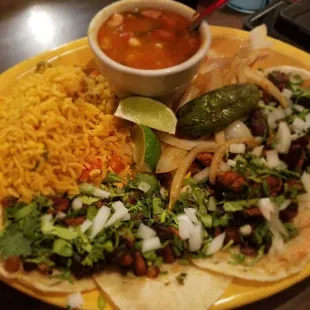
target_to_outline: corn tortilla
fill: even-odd
[[[119,272],[107,271],[99,275],[95,275],[94,278],[97,284],[103,292],[116,308],[123,310],[156,310],[160,309],[197,310],[204,310],[210,308],[220,297],[230,284],[233,279],[222,275],[215,275],[209,272],[204,271],[192,265],[181,265],[176,263],[172,265],[162,265],[160,270],[168,274],[160,274],[156,279],[151,279],[144,277],[130,277],[121,275]],[[183,284],[179,283],[176,278],[182,273],[185,274]]]

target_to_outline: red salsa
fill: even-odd
[[[115,61],[126,66],[139,69],[161,69],[171,67],[179,64],[187,60],[196,53],[200,46],[200,36],[198,31],[189,32],[187,28],[191,21],[186,18],[174,12],[156,9],[134,9],[136,10],[113,14],[101,27],[98,36],[98,40],[100,47],[105,54]]]

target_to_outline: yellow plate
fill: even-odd
[[[0,75],[0,93],[6,93],[18,78],[30,72],[35,68],[37,63],[43,61],[53,61],[54,64],[66,64],[68,65],[93,66],[93,58],[86,38],[83,38],[34,57],[15,66]],[[224,293],[220,300],[218,300],[212,309],[217,310],[229,309],[247,304],[270,296],[295,284],[310,275],[310,264],[300,273],[281,281],[266,284],[258,282],[239,280],[235,280]],[[280,41],[274,40],[273,52],[266,59],[258,61],[256,67],[267,67],[281,65],[289,65],[302,67],[310,70],[310,55],[302,51]],[[243,40],[248,37],[248,33],[240,30],[228,28],[211,26],[213,38],[212,49],[221,55],[226,56],[232,55],[239,47]],[[66,297],[46,295],[31,290],[14,282],[4,281],[13,287],[33,297],[48,303],[62,307],[66,307]],[[97,305],[98,291],[93,291],[84,294],[84,309],[98,309]]]

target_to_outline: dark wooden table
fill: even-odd
[[[36,0],[0,0],[0,73],[15,64],[34,55],[50,49],[75,39],[85,36],[88,23],[94,14],[103,7],[114,1],[111,0],[58,0],[48,1]],[[272,297],[245,307],[240,308],[240,310],[245,310],[249,309],[254,310],[266,309],[289,310],[310,310],[310,279],[308,279]],[[0,310],[57,310],[57,308],[47,305],[26,296],[5,285],[0,282]],[[244,16],[231,11],[227,9],[223,9],[209,18],[210,24],[241,28],[243,23]]]

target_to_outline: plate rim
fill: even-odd
[[[310,275],[310,262],[301,272],[297,274],[280,281],[273,282],[268,285],[267,289],[252,291],[247,294],[243,292],[240,294],[226,294],[232,287],[236,286],[234,279],[228,288],[224,292],[220,299],[212,306],[211,310],[224,310],[246,305],[269,297],[286,289],[302,281]],[[10,83],[4,80],[12,80],[13,76],[16,80],[33,71],[36,65],[40,61],[54,61],[65,55],[76,52],[76,51],[89,48],[87,36],[68,42],[56,47],[33,56],[22,61],[7,69],[0,74],[0,92],[7,88]],[[64,304],[55,296],[41,294],[36,291],[22,285],[16,282],[1,278],[0,280],[21,292],[42,301],[60,307]],[[248,38],[248,31],[234,28],[210,25],[211,35],[219,36],[234,37],[238,39],[244,39]],[[303,59],[308,58],[310,61],[310,54],[284,42],[273,38],[269,38],[274,42],[273,49],[278,51],[280,50],[286,54],[293,54],[297,58]],[[98,289],[94,291],[85,293],[85,295],[98,291]],[[252,286],[256,282],[251,282]],[[61,297],[66,298],[65,295]]]

